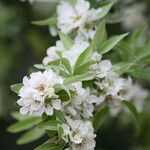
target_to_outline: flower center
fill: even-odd
[[[72,133],[72,137],[76,138],[74,137],[79,134],[79,131],[77,130],[73,130]]]
[[[111,95],[107,95],[105,101],[108,105],[113,99]]]
[[[51,104],[51,99],[45,99],[44,103],[46,107]]]
[[[85,27],[86,30],[89,30],[93,28],[93,24],[89,22],[87,22],[84,27]]]
[[[39,84],[41,85],[37,87],[39,88],[37,88],[39,92],[44,92],[45,88],[45,85],[43,84]]]
[[[127,95],[128,92],[127,89],[123,89],[119,91],[118,95],[123,96]]]
[[[75,22],[79,21],[81,18],[82,17],[77,15],[72,17],[74,21]]]

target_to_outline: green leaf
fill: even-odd
[[[61,92],[61,91],[64,92],[66,92],[61,94],[67,94],[68,96],[67,97],[71,98],[71,94],[68,88],[68,87],[65,86],[61,84],[57,84],[53,87],[57,90],[55,91],[58,92],[57,94],[59,95],[58,93]],[[61,98],[60,97],[60,99],[61,99]]]
[[[48,140],[48,141],[36,148],[33,150],[63,150],[63,149],[65,145],[65,143],[63,142],[59,144],[56,143],[59,141],[55,140],[54,142],[50,140]]]
[[[124,21],[124,19],[128,16],[123,15],[118,9],[118,11],[114,11],[116,12],[112,14],[111,13],[106,16],[106,24],[111,24],[122,23],[120,22]]]
[[[111,2],[99,8],[103,9],[102,10],[102,11],[99,16],[100,18],[100,19],[106,16],[112,7],[113,5],[113,3]]]
[[[90,61],[85,64],[81,66],[79,66],[79,67],[75,69],[74,74],[75,75],[79,74],[77,75],[82,74],[83,74],[87,72],[89,69],[91,65],[95,64],[95,62],[94,61]]]
[[[55,115],[57,120],[63,123],[65,122],[65,120],[64,115],[62,111],[55,111]]]
[[[38,125],[39,128],[46,130],[57,131],[57,126],[60,122],[61,124],[61,122],[54,120],[51,121],[43,122]]]
[[[45,66],[41,64],[35,64],[34,67],[38,69],[47,70],[52,68],[52,67],[48,65],[46,66]]]
[[[74,42],[70,37],[65,34],[61,32],[59,32],[59,34],[60,38],[63,43],[64,46],[66,50],[70,50],[71,49],[73,44],[74,44]]]
[[[64,131],[61,125],[58,125],[57,128],[58,128],[58,132],[59,140],[63,139],[67,144],[68,142],[68,136],[65,136],[63,135]]]
[[[140,27],[132,34],[131,33],[130,42],[134,47],[136,47],[140,38],[141,38],[143,33],[145,32],[148,27],[147,28],[147,24],[145,25],[144,25]]]
[[[43,130],[36,128],[34,128],[28,131],[24,134],[17,140],[17,144],[20,145],[29,143],[37,140],[44,136],[45,132]]]
[[[105,21],[104,20],[100,22],[97,29],[94,37],[92,41],[91,46],[93,51],[97,51],[102,43],[104,42],[107,34],[106,32]]]
[[[42,121],[42,119],[38,117],[31,117],[29,118],[24,120],[20,122],[16,123],[12,125],[7,129],[9,131],[7,132],[15,133],[23,131],[29,129],[38,124]]]
[[[136,58],[135,61],[136,62],[138,62],[139,60],[139,62],[143,59],[147,57],[149,57],[150,60],[150,43],[147,44],[137,49],[134,54]]]
[[[63,58],[61,60],[62,63],[66,68],[69,72],[71,75],[72,73],[72,68],[70,63],[67,59]]]
[[[144,68],[146,69],[142,68],[136,68],[132,70],[131,73],[134,77],[143,79],[148,80],[150,81],[150,68]]]
[[[71,84],[72,83],[73,83],[81,81],[86,81],[91,80],[95,77],[95,73],[86,73],[88,74],[75,75],[68,78],[64,81],[64,85],[66,86]]]
[[[101,45],[98,51],[103,54],[107,53],[108,52],[114,48],[114,45],[115,47],[117,43],[118,44],[122,39],[128,35],[128,33],[120,35],[119,35],[111,38],[105,42]]]
[[[122,62],[117,64],[116,64],[112,66],[112,68],[114,71],[120,75],[125,74],[123,73],[129,72],[130,68],[134,65],[134,63]]]
[[[19,121],[25,120],[26,119],[31,117],[28,115],[23,115],[16,111],[15,112],[11,112],[11,116],[15,119]]]
[[[92,53],[92,48],[90,47],[88,47],[85,51],[81,53],[81,54],[77,60],[75,66],[74,65],[74,70],[75,70],[81,66],[85,65],[86,64],[90,61],[91,61]]]
[[[58,66],[62,64],[68,71],[71,75],[72,73],[72,68],[69,61],[65,58],[60,58],[62,59],[58,59],[54,61],[50,62],[49,61],[49,65],[51,65]]]
[[[134,54],[133,55],[133,51],[134,51],[132,46],[128,43],[123,41],[122,41],[118,43],[115,48],[117,50],[115,52],[119,54],[121,55],[119,56],[123,59],[121,60],[126,62],[128,61],[131,62],[132,61],[133,62],[136,58]]]
[[[67,92],[64,90],[59,90],[61,91],[57,92],[57,95],[60,97],[58,98],[62,100],[60,101],[67,101],[71,99],[71,96],[70,91],[68,96],[68,92]]]
[[[57,125],[58,135],[60,141],[62,137],[62,136],[64,132],[62,126],[61,125]]]
[[[18,83],[18,84],[11,85],[10,87],[12,91],[18,94],[20,90],[23,85],[22,83]]]
[[[39,21],[32,21],[31,23],[35,25],[43,26],[52,25],[53,26],[57,24],[57,19],[53,17],[51,18]]]
[[[135,117],[136,121],[138,121],[138,113],[136,108],[134,104],[130,101],[124,101],[123,104],[130,110],[134,117]]]
[[[94,116],[93,121],[93,125],[95,132],[97,132],[104,121],[106,117],[107,113],[108,115],[109,109],[108,107],[105,107],[100,110],[101,111],[96,112],[96,114]]]

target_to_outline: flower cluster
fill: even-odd
[[[90,9],[90,4],[88,1],[82,0],[77,0],[77,2],[74,6],[67,2],[65,2],[63,1],[57,8],[58,19],[58,23],[57,25],[60,30],[65,33],[68,34],[74,31],[75,30],[77,30],[78,36],[77,35],[78,40],[84,37],[88,39],[93,38],[95,33],[95,22],[99,20],[100,19],[100,15],[102,11],[102,9],[101,8],[95,9]]]
[[[71,145],[72,149],[79,150],[81,149],[86,150],[90,150],[94,149],[95,145],[95,140],[94,142],[95,135],[93,132],[94,130],[89,120],[93,115],[94,111],[107,105],[111,108],[117,108],[121,105],[121,101],[125,100],[125,95],[126,95],[131,84],[130,80],[127,80],[119,77],[119,75],[114,71],[113,71],[111,62],[108,60],[101,60],[102,56],[96,52],[92,54],[92,59],[94,62],[94,64],[90,66],[89,71],[95,72],[95,78],[93,83],[95,88],[83,87],[83,86],[81,81],[69,84],[66,88],[75,95],[68,100],[63,101],[56,92],[55,85],[59,84],[63,84],[63,80],[65,80],[65,77],[58,75],[51,70],[50,69],[43,72],[32,73],[29,78],[25,77],[23,80],[23,86],[20,90],[19,94],[20,98],[17,103],[21,106],[20,112],[23,114],[28,114],[41,115],[45,113],[50,116],[53,115],[54,110],[61,110],[65,116],[66,120],[66,124],[62,125],[64,132],[63,136],[69,136],[69,140],[72,144]],[[54,47],[50,47],[47,51],[48,56],[44,58],[43,62],[44,66],[49,66],[49,63],[56,61],[62,58],[67,59],[70,63],[72,68],[74,67],[77,60],[82,53],[86,50],[90,43],[84,42],[84,41],[80,43],[78,42],[73,45],[70,50],[66,50],[62,42],[58,41]],[[83,122],[82,118],[88,121]]]
[[[102,96],[103,94],[104,99],[104,103],[107,103],[111,108],[114,107],[114,108],[119,106],[122,103],[120,102],[124,100],[127,98],[125,98],[132,83],[131,79],[130,78],[127,80],[123,78],[120,78],[118,74],[114,71],[113,71],[111,62],[108,60],[101,60],[103,61],[98,61],[97,64],[93,65],[91,68],[92,70],[96,72],[96,79],[95,83],[97,87],[97,91],[96,94]],[[101,55],[99,57],[97,53],[97,58],[94,57],[93,59],[100,59]]]
[[[51,46],[47,51],[47,55],[43,60],[43,64],[35,67],[46,70],[33,73],[28,77],[23,77],[23,85],[19,91],[19,95],[20,99],[16,103],[21,106],[20,113],[23,114],[30,114],[42,117],[47,116],[44,122],[49,121],[47,125],[56,125],[52,128],[59,132],[54,135],[62,138],[65,143],[63,146],[67,150],[94,150],[95,146],[95,132],[92,120],[97,112],[106,107],[114,110],[120,107],[123,101],[132,99],[136,97],[136,94],[130,93],[134,88],[131,77],[122,78],[115,68],[111,61],[107,59],[103,59],[103,54],[112,49],[120,41],[126,36],[126,34],[113,38],[110,40],[106,41],[107,34],[102,36],[103,40],[99,41],[100,38],[97,35],[100,29],[97,30],[97,23],[101,18],[101,13],[107,12],[111,5],[105,6],[105,11],[101,8],[94,9],[90,7],[90,3],[85,0],[77,0],[75,4],[72,4],[67,1],[62,1],[57,7],[57,26],[60,31],[60,40],[56,42],[56,46]],[[99,23],[104,35],[105,29],[103,20]],[[66,35],[74,32],[76,32],[76,37],[73,39]],[[99,51],[98,49],[103,43],[105,40],[104,44]],[[144,93],[144,97],[148,96]],[[50,131],[51,127],[48,128]]]
[[[62,126],[64,131],[63,136],[68,136],[70,140],[71,143],[73,143],[71,146],[72,150],[93,150],[95,146],[95,143],[96,145],[94,138],[97,136],[92,132],[94,132],[93,129],[91,122],[87,121],[77,120],[72,120],[71,118],[67,117],[66,120],[67,120],[67,124],[63,124]]]
[[[22,107],[19,111],[23,114],[30,114],[39,115],[41,116],[44,112],[48,115],[53,115],[53,109],[60,110],[61,108],[61,101],[58,96],[55,92],[55,90],[54,86],[57,84],[62,84],[63,82],[63,78],[59,76],[58,76],[51,70],[47,70],[42,73],[42,72],[31,73],[30,78],[26,77],[24,77],[23,81],[23,85],[21,89],[20,88],[19,96],[21,97],[18,101],[17,103]]]

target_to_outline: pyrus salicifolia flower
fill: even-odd
[[[77,95],[73,98],[70,100],[66,102],[63,102],[62,104],[64,112],[68,115],[70,115],[74,118],[79,118],[83,117],[87,119],[88,118],[93,116],[93,112],[95,108],[95,105],[100,104],[102,101],[103,103],[103,97],[99,96],[100,97],[95,96],[97,95],[91,94],[91,92],[89,88],[85,89],[82,87],[82,83],[81,82],[77,82],[77,83],[72,84],[70,87],[71,90],[77,93]]]
[[[43,64],[46,65],[50,62],[60,58],[59,52],[61,52],[65,50],[63,43],[61,41],[57,41],[56,44],[56,46],[51,46],[51,47],[47,49],[47,55],[43,60]]]
[[[120,78],[118,74],[117,73],[113,71],[111,62],[108,60],[99,60],[101,59],[100,55],[96,53],[97,54],[93,55],[93,60],[97,62],[97,63],[93,65],[90,69],[96,72],[96,80],[95,84],[96,84],[98,88],[98,92],[101,96],[105,97],[104,101],[102,101],[111,107],[115,108],[120,106],[121,102],[121,101],[125,100],[125,95],[129,92],[128,89],[130,88],[131,84],[131,80],[130,78],[127,80],[123,78]]]
[[[63,79],[59,76],[55,74],[52,70],[47,70],[43,72],[43,73],[39,71],[31,74],[30,77],[24,77],[23,80],[23,87],[20,89],[19,94],[20,98],[17,102],[22,108],[20,109],[20,113],[23,114],[28,114],[41,115],[45,112],[48,115],[53,115],[53,109],[60,110],[61,108],[61,100],[60,100],[58,95],[55,94],[55,90],[54,85],[63,83]]]
[[[61,41],[57,41],[56,44],[56,46],[54,46],[50,47],[47,51],[47,55],[43,60],[43,64],[46,65],[50,62],[56,60],[60,58],[66,58],[70,63],[72,67],[74,66],[78,58],[83,51],[86,50],[86,49],[89,45],[89,43],[84,41],[76,42],[72,45],[71,49],[65,49],[63,43]]]
[[[74,120],[70,119],[72,118],[66,117],[67,123],[68,124],[64,124],[62,125],[64,132],[63,136],[68,136],[71,143],[72,143],[71,148],[74,150],[94,150],[95,146],[95,142],[94,138],[97,136],[94,134],[94,130],[92,125],[90,121]]]
[[[89,38],[93,38],[93,37],[95,33],[95,22],[100,19],[99,14],[100,14],[102,10],[101,8],[95,9],[90,9],[90,4],[88,1],[84,0],[77,0],[77,2],[74,6],[69,3],[64,1],[57,7],[58,21],[58,25],[57,25],[59,29],[63,32],[67,34],[73,31],[73,30],[77,30],[80,35],[79,36],[83,34],[85,37]]]

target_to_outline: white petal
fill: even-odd
[[[77,12],[82,15],[87,12],[90,7],[90,3],[88,1],[82,0],[78,0],[76,6],[75,7]]]
[[[54,108],[54,109],[59,110],[61,109],[61,101],[59,100],[53,100],[52,105]]]
[[[100,67],[101,71],[104,72],[102,71],[107,71],[111,69],[112,65],[110,61],[108,60],[103,60],[102,62],[101,60]]]
[[[66,135],[70,134],[70,127],[66,124],[62,124],[62,127],[64,131],[65,136]]]
[[[48,115],[52,116],[53,114],[53,107],[51,106],[49,106],[45,108],[45,113]]]
[[[20,109],[20,113],[24,115],[28,113],[29,111],[29,107],[23,107]]]

